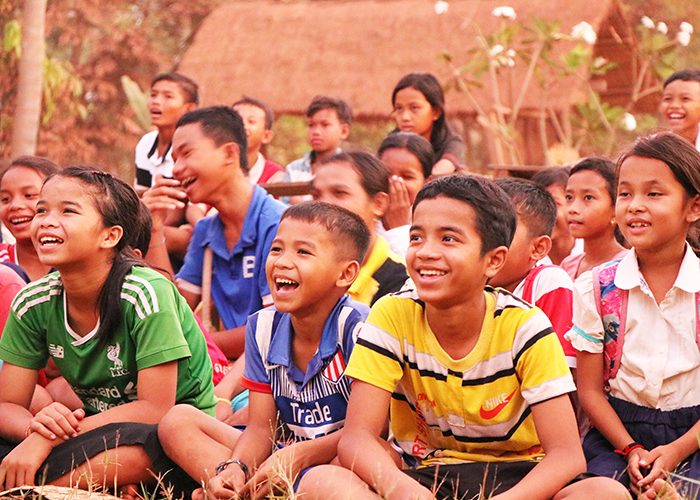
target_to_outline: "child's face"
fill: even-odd
[[[270,142],[273,135],[272,131],[265,128],[265,111],[258,107],[250,104],[238,104],[234,108],[240,115],[243,120],[248,142],[248,152],[258,152],[261,146]]]
[[[531,237],[526,225],[520,215],[518,215],[516,231],[512,242],[509,248],[508,255],[505,263],[498,273],[490,280],[489,285],[496,287],[501,287],[513,291],[517,286],[526,276],[533,266],[535,262],[532,257],[533,251],[533,239]]]
[[[700,82],[692,81],[675,80],[666,86],[664,90],[660,110],[667,124],[674,132],[683,136],[696,137],[698,133],[698,126],[700,123]]]
[[[680,183],[676,180],[668,166],[662,161],[643,157],[633,156],[624,161],[619,172],[618,194],[616,206],[616,216],[621,232],[629,243],[638,251],[651,251],[658,253],[667,248],[682,248],[689,228],[690,224],[699,218],[698,196],[688,197]]]
[[[382,215],[378,200],[369,196],[362,186],[360,176],[351,165],[346,162],[331,162],[318,167],[313,183],[312,195],[314,200],[325,202],[342,207],[360,216],[373,233],[377,221]]]
[[[394,101],[394,109],[392,115],[400,131],[416,133],[429,141],[434,121],[439,118],[441,111],[438,109],[434,109],[421,92],[411,87],[407,87],[397,92]]]
[[[43,185],[37,206],[37,211],[31,225],[33,242],[40,260],[42,264],[62,270],[73,267],[80,269],[88,262],[95,259],[97,251],[109,244],[110,228],[105,228],[101,215],[95,207],[93,199],[89,194],[86,186],[76,179],[58,176],[49,180]]]
[[[592,171],[584,170],[571,175],[567,183],[566,194],[567,218],[571,235],[577,238],[591,238],[611,231],[614,226],[614,218],[615,208],[606,187],[606,182],[600,174]]]
[[[567,217],[565,187],[559,185],[553,184],[545,188],[554,198],[557,209],[557,216],[554,228],[552,234],[552,240],[556,241],[561,238],[566,238],[570,237],[569,227]]]
[[[313,150],[318,153],[323,153],[334,152],[347,137],[349,132],[349,125],[341,123],[335,110],[333,109],[322,109],[309,118],[307,122],[307,133],[309,142]]]
[[[7,171],[3,177],[0,186],[0,220],[10,231],[17,241],[29,240],[31,236],[31,223],[36,211],[36,206],[44,178],[34,170],[26,167],[18,166]]]
[[[411,203],[413,203],[417,194],[425,182],[421,163],[408,149],[398,148],[386,149],[382,154],[381,159],[389,169],[392,175],[399,177],[404,181]]]
[[[177,122],[185,113],[194,108],[194,103],[187,103],[180,87],[176,82],[162,80],[155,83],[151,88],[147,103],[150,114],[152,125],[157,127],[174,126]]]
[[[177,128],[173,136],[173,143],[172,154],[174,162],[173,177],[179,181],[188,197],[193,203],[207,202],[212,192],[216,191],[230,172],[231,167],[240,168],[238,152],[232,150],[235,145],[229,144],[216,145],[213,139],[205,135],[199,123],[192,123]]]
[[[336,249],[328,230],[319,224],[307,222],[292,218],[285,218],[280,223],[277,234],[271,245],[270,252],[266,262],[266,275],[275,306],[279,311],[301,316],[312,313],[325,300],[337,300],[337,294],[332,292],[339,286],[338,281],[348,263],[337,258]]]
[[[407,270],[415,285],[419,296],[425,303],[437,308],[446,308],[467,302],[482,293],[487,279],[494,276],[502,264],[494,265],[492,250],[481,256],[482,239],[475,229],[476,216],[472,207],[464,202],[443,196],[433,199],[421,201],[415,209],[410,234],[410,241],[406,256]]]

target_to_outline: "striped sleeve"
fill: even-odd
[[[397,382],[401,379],[403,372],[403,357],[400,340],[396,334],[397,330],[392,320],[392,312],[396,312],[394,307],[399,299],[389,296],[381,298],[372,309],[364,325],[361,330],[347,368],[345,372],[346,376],[365,382],[393,393]]]
[[[529,405],[539,403],[570,392],[576,389],[560,343],[546,315],[536,307],[526,314],[518,313],[518,309],[504,310],[504,321],[506,315],[512,315],[519,324],[513,326],[516,330],[513,346],[513,358],[516,372],[521,384],[521,393]],[[522,320],[518,321],[514,316],[521,316]]]
[[[242,385],[246,388],[255,392],[271,393],[271,382],[268,371],[265,366],[265,361],[272,337],[272,332],[276,311],[272,308],[268,308],[251,315],[248,319],[246,327],[245,340],[245,364]]]

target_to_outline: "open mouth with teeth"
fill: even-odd
[[[22,224],[33,221],[33,217],[29,216],[25,217],[19,217],[10,219],[10,223],[16,226]]]
[[[421,277],[434,277],[443,276],[447,273],[445,271],[435,270],[427,270],[423,269],[425,270],[419,270],[419,273]]]
[[[643,222],[633,222],[628,224],[629,227],[633,228],[648,227],[649,225],[649,223]]]
[[[59,238],[52,236],[44,236],[39,239],[39,243],[40,243],[42,247],[46,247],[55,246],[59,245],[63,243],[63,240]]]
[[[299,286],[298,282],[289,279],[283,278],[275,278],[275,287],[278,292],[282,291],[283,292],[290,292],[296,290]]]
[[[185,189],[186,189],[198,179],[195,177],[189,177],[181,181],[181,186]]]

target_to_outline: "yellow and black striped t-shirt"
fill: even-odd
[[[407,463],[427,465],[437,462],[519,460],[543,456],[529,406],[576,390],[560,344],[546,316],[538,309],[502,290],[485,289],[486,311],[480,337],[472,352],[462,359],[452,359],[442,348],[428,325],[423,304],[413,289],[382,298],[372,309],[350,359],[346,375],[392,392],[391,425],[396,444],[400,447]]]

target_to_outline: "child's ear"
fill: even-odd
[[[197,104],[196,104],[193,102],[189,102],[185,104],[185,113],[188,112],[192,111],[196,109],[197,109]]]
[[[686,217],[686,221],[692,223],[700,220],[700,195],[696,195],[690,199],[688,212]]]
[[[375,220],[379,220],[383,217],[387,210],[389,205],[389,193],[379,192],[372,199],[373,209],[373,213],[375,217]]]
[[[101,236],[100,247],[105,249],[114,248],[119,242],[123,236],[123,229],[120,225],[116,225],[104,229]]]
[[[531,249],[531,259],[536,262],[546,257],[551,249],[552,245],[552,241],[550,237],[546,235],[542,235],[533,239],[532,239],[530,247]]]
[[[505,263],[508,255],[508,247],[504,246],[500,246],[488,251],[484,257],[486,266],[485,267],[484,276],[489,279],[494,277],[498,273]]]
[[[236,163],[240,168],[240,148],[238,144],[234,142],[230,142],[223,145],[225,149],[226,156],[229,163]]]
[[[336,286],[340,288],[349,288],[359,275],[361,264],[354,260],[350,260],[352,261],[347,261],[340,275],[336,281]]]
[[[274,136],[274,132],[270,129],[266,129],[263,135],[261,142],[264,146],[268,144],[273,140]]]
[[[341,126],[341,139],[344,140],[349,136],[350,129],[350,125],[347,123],[342,123]]]
[[[443,109],[439,107],[433,106],[432,109],[432,118],[433,122],[439,119],[440,117],[443,113]]]

